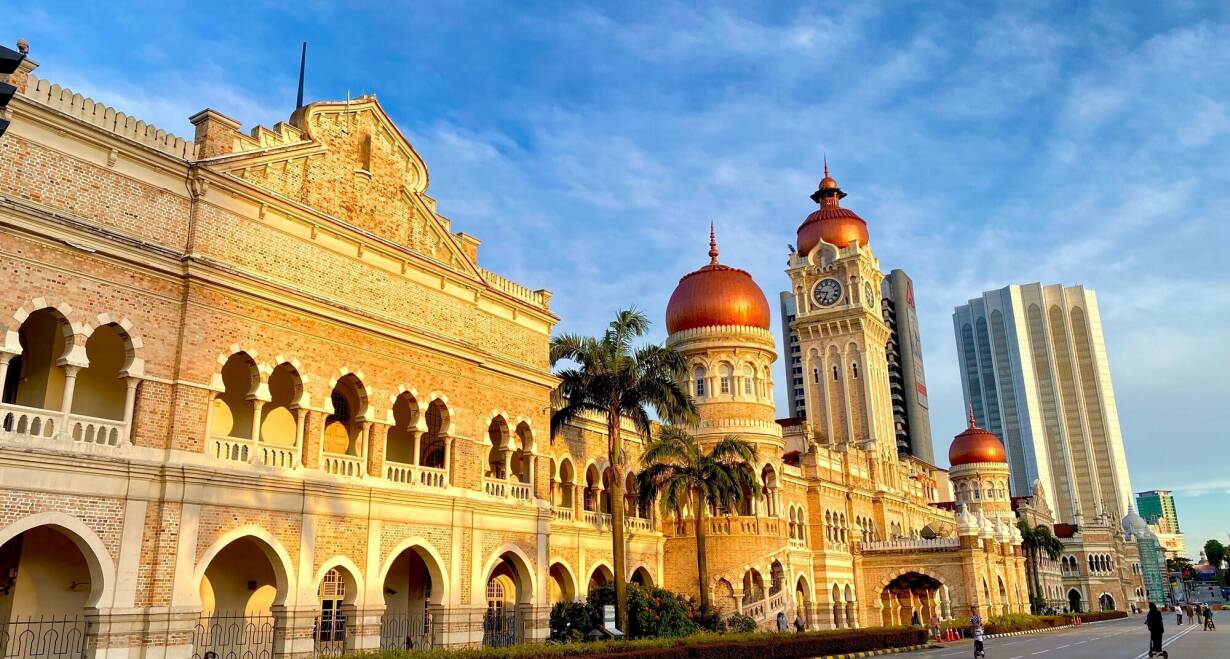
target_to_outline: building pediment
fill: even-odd
[[[435,201],[426,194],[430,178],[423,160],[389,117],[375,96],[348,101],[328,101],[313,103],[297,110],[288,123],[279,123],[272,129],[259,126],[246,134],[239,132],[239,123],[209,110],[196,115],[197,142],[206,166],[298,202],[462,272],[481,278],[476,263],[478,241],[468,236],[451,232],[450,221],[437,213]]]

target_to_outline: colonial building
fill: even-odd
[[[479,239],[454,229],[428,194],[429,169],[374,97],[305,105],[283,123],[241,132],[239,122],[209,108],[193,116],[194,139],[182,139],[34,75],[30,59],[12,79],[20,91],[10,106],[12,125],[0,142],[0,264],[9,283],[0,293],[4,337],[0,352],[0,616],[13,632],[48,629],[84,644],[64,650],[116,657],[203,657],[206,651],[299,656],[375,648],[502,644],[545,637],[549,607],[618,577],[692,593],[706,587],[720,607],[769,624],[778,612],[799,613],[815,628],[907,623],[911,618],[1024,611],[1028,601],[1019,536],[999,510],[945,511],[946,472],[896,450],[885,360],[887,329],[877,305],[881,274],[861,218],[839,207],[837,182],[826,176],[816,197],[822,207],[804,222],[788,272],[799,301],[796,328],[807,363],[807,420],[775,421],[771,367],[777,356],[763,293],[746,272],[721,264],[712,242],[709,263],[681,280],[668,308],[669,345],[688,358],[702,444],[732,433],[756,444],[762,490],[709,520],[710,583],[696,583],[692,529],[629,495],[612,502],[603,423],[585,418],[550,437],[550,293],[521,286],[479,266]],[[628,574],[612,574],[610,526],[613,506],[627,507]],[[631,466],[642,450],[629,426]]]

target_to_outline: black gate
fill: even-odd
[[[275,635],[278,631],[273,616],[254,616],[218,614],[209,616],[202,616],[193,630],[193,652],[192,659],[272,659]]]
[[[484,616],[483,627],[484,631],[483,644],[488,647],[508,647],[519,643],[521,639],[520,615],[515,611],[509,612],[489,610]]]
[[[0,646],[4,659],[82,659],[86,655],[88,623],[82,616],[43,616],[0,620]]]
[[[435,648],[432,613],[428,612],[421,615],[413,615],[402,613],[386,614],[381,617],[380,626],[380,646],[382,650],[412,649],[417,650]]]
[[[339,657],[345,654],[347,637],[346,618],[342,612],[335,610],[329,610],[323,615],[315,618],[313,630],[313,656]]]

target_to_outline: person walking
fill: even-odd
[[[1199,611],[1198,605],[1193,606],[1193,604],[1189,602],[1186,606],[1186,613],[1188,620],[1188,624],[1194,624],[1196,619],[1196,615]]]
[[[1175,609],[1176,615],[1177,625],[1182,625],[1183,623],[1184,608],[1176,605]],[[1190,605],[1187,606],[1190,608]]]
[[[936,613],[933,613],[929,620],[931,633],[932,637],[938,640],[940,638],[941,626],[941,621],[939,617]]]
[[[974,658],[985,657],[984,637],[984,631],[981,616],[975,612],[970,618],[970,624],[972,629],[972,633],[974,641]]]
[[[796,633],[802,633],[805,629],[805,624],[800,611],[800,613],[796,613],[796,617],[793,624],[795,628]]]
[[[783,633],[788,631],[788,626],[786,618],[784,611],[779,611],[776,618],[776,624],[778,632]]]
[[[1168,653],[1163,649],[1162,642],[1164,627],[1161,613],[1157,608],[1155,603],[1149,603],[1149,612],[1146,616],[1145,624],[1150,634],[1150,646],[1148,657],[1161,656],[1165,659],[1168,659]],[[1182,610],[1176,607],[1181,622]]]
[[[912,614],[911,621],[911,625],[915,627],[921,627],[921,620],[919,612],[915,609]]]

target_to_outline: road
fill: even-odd
[[[1147,656],[1148,638],[1142,614],[1123,620],[1110,621],[1061,630],[986,640],[987,659],[1142,659]],[[1230,618],[1224,619],[1217,631],[1203,631],[1199,625],[1175,627],[1173,616],[1167,616],[1164,646],[1172,658],[1214,659],[1230,657]],[[949,644],[945,647],[900,655],[905,659],[925,659],[972,657],[972,641]]]

